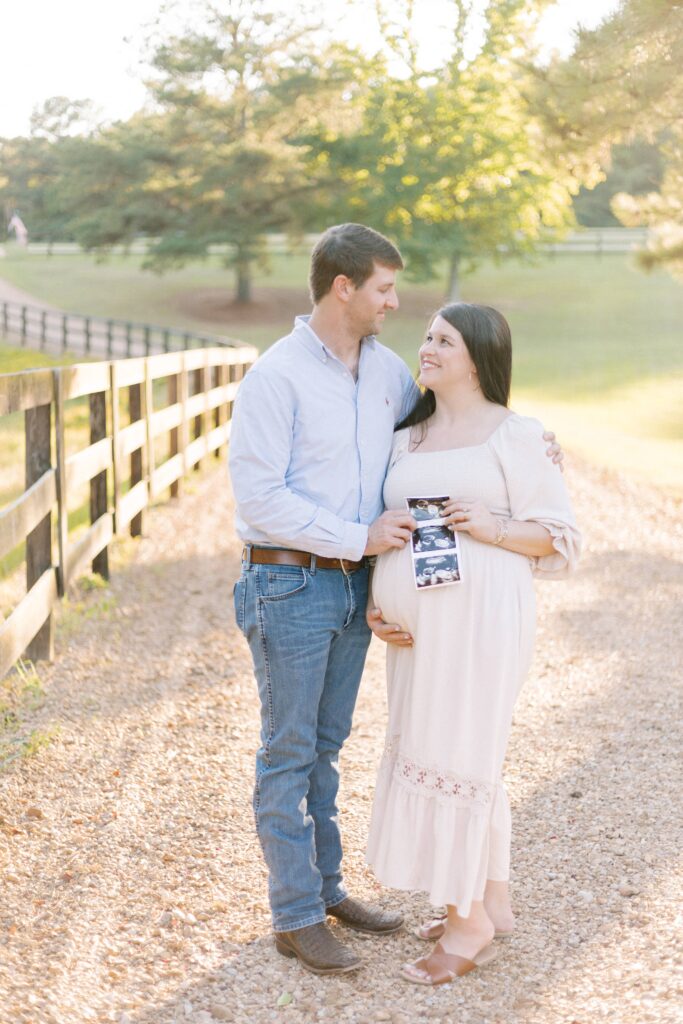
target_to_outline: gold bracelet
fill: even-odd
[[[497,535],[494,544],[499,545],[507,538],[509,530],[510,520],[507,518],[497,518]]]

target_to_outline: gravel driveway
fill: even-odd
[[[39,668],[46,696],[26,725],[54,738],[33,757],[15,760],[0,776],[0,1024],[83,1024],[110,1020],[120,1024],[366,1022],[465,1024],[594,1024],[668,1024],[680,1019],[681,990],[676,988],[676,940],[681,931],[681,741],[680,638],[683,633],[680,506],[570,460],[568,478],[587,543],[581,572],[567,584],[539,584],[539,633],[535,665],[517,708],[506,773],[513,810],[513,898],[519,928],[494,965],[434,992],[407,984],[398,977],[399,964],[426,949],[409,931],[381,940],[343,932],[367,963],[362,971],[340,979],[318,979],[275,953],[269,933],[265,872],[252,828],[250,801],[253,752],[257,742],[257,707],[246,647],[233,625],[230,595],[239,553],[231,528],[231,501],[223,470],[196,477],[184,498],[152,511],[147,538],[118,547],[108,589],[82,591],[64,607],[56,662]],[[343,754],[341,802],[346,874],[352,893],[404,909],[411,927],[429,912],[424,898],[380,889],[364,866],[363,852],[375,767],[382,749],[384,713],[383,650],[375,645],[367,665],[352,737]]]

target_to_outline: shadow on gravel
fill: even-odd
[[[88,691],[87,679],[81,681],[83,700],[79,702],[77,690],[72,689],[68,710],[69,722],[86,722],[93,717],[111,719],[130,714],[131,710],[164,702],[183,692],[188,683],[209,688],[234,677],[237,664],[242,674],[244,658],[238,640],[232,605],[232,586],[239,573],[238,563],[232,555],[220,553],[212,557],[204,556],[123,567],[116,570],[107,588],[114,605],[104,621],[98,619],[96,608],[100,590],[93,595],[94,615],[89,619],[87,600],[81,621],[77,621],[70,636],[58,636],[57,655],[63,668],[68,672],[70,654],[78,647],[97,647],[97,653],[90,660],[99,681],[106,681],[105,694],[95,702]],[[131,663],[131,652],[138,652],[139,656]],[[59,720],[59,707],[52,708]]]
[[[408,933],[379,941],[343,934],[368,965],[356,975],[320,980],[277,955],[268,935],[245,944],[226,943],[224,966],[167,1002],[135,1015],[136,1024],[163,1024],[186,1020],[201,1024],[215,1020],[264,1022],[279,1019],[301,1022],[318,1020],[320,1007],[327,1006],[326,1020],[415,1022],[429,1019],[440,1024],[545,1020],[557,992],[575,998],[576,1021],[587,1019],[590,1004],[612,1015],[622,1006],[624,975],[640,997],[659,998],[646,962],[657,963],[657,916],[648,915],[648,900],[666,885],[679,851],[681,824],[675,751],[681,749],[681,691],[676,685],[676,639],[681,633],[683,566],[667,559],[620,551],[593,555],[579,577],[571,600],[545,617],[544,630],[569,657],[540,667],[529,684],[547,695],[546,714],[515,723],[506,774],[512,788],[525,793],[513,801],[513,894],[519,930],[505,946],[500,962],[451,986],[433,991],[408,986],[397,977],[400,962],[423,955],[426,946]],[[404,908],[410,926],[431,912],[424,897],[386,892],[386,904]],[[561,763],[549,778],[546,751],[561,750]],[[552,693],[554,668],[567,677],[555,700]],[[656,1006],[641,1020],[664,1020]],[[287,1008],[278,1010],[278,999],[292,998]],[[624,956],[646,961],[634,967]]]

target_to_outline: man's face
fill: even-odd
[[[347,313],[355,331],[362,337],[380,332],[387,312],[397,309],[399,305],[396,289],[396,270],[375,263],[375,270],[360,288],[352,288],[347,305]]]

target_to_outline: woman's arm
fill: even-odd
[[[443,508],[447,515],[445,522],[456,532],[467,532],[474,539],[484,543],[496,544],[507,550],[531,557],[540,557],[554,553],[554,548],[550,531],[540,524],[531,521],[523,522],[492,514],[481,501],[467,502],[453,500]]]

